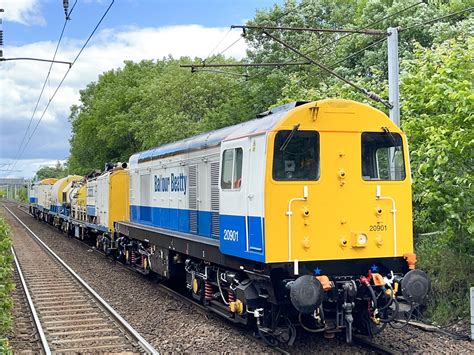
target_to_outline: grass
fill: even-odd
[[[12,312],[13,303],[11,295],[11,291],[13,290],[14,286],[12,279],[12,264],[13,258],[11,252],[11,241],[10,228],[4,219],[0,217],[0,353],[10,353],[11,351],[8,342],[7,335],[12,329]]]
[[[468,253],[458,250],[451,245],[449,236],[441,234],[436,236],[425,237],[417,241],[416,248],[418,263],[416,267],[423,270],[429,274],[432,284],[430,299],[425,315],[428,319],[441,325],[445,325],[452,321],[459,319],[468,319],[470,311],[469,292],[470,287],[474,285],[474,257]]]

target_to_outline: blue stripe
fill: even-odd
[[[261,262],[265,262],[264,235],[264,217],[253,216],[247,217],[247,222],[249,230],[248,251],[246,247],[247,241],[247,231],[246,216],[224,215],[220,214],[220,249],[222,253],[235,256],[240,258],[253,260]]]
[[[191,233],[190,228],[190,210],[186,209],[165,208],[130,205],[131,222],[145,225],[179,231],[187,233]],[[219,236],[211,236],[212,224],[211,212],[207,211],[198,211],[197,218],[197,233],[192,233],[202,236],[217,239]]]
[[[264,217],[254,216],[247,217],[247,224],[245,216],[219,215],[220,232],[219,236],[212,236],[212,213],[208,211],[198,211],[197,216],[197,233],[192,233],[198,235],[215,239],[220,239],[220,249],[222,253],[242,258],[261,262],[265,262],[264,229]],[[151,207],[131,205],[131,222],[133,223],[190,233],[190,219],[191,211],[186,209]],[[247,227],[249,231],[247,249]]]

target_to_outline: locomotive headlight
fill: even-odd
[[[360,246],[365,246],[367,244],[368,238],[366,234],[362,233],[357,236],[357,244]]]
[[[368,242],[368,237],[366,233],[362,232],[358,231],[360,232],[352,232],[351,245],[354,248],[363,248],[367,246]]]

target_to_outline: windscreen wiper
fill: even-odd
[[[291,140],[298,129],[299,129],[300,125],[301,124],[296,124],[298,125],[295,125],[284,142],[281,146],[279,150],[281,151],[285,151]]]
[[[382,127],[382,129],[384,132],[384,133],[388,134],[391,140],[392,145],[393,143],[394,150],[395,152],[400,150],[401,147],[397,144],[395,137],[391,131],[387,128],[389,127]],[[393,154],[392,157],[392,163],[394,162],[395,158],[395,154]]]

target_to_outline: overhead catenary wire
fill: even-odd
[[[112,0],[111,2],[98,22],[85,42],[72,62],[72,63],[68,70],[67,70],[59,84],[53,93],[41,115],[40,118],[36,124],[33,131],[29,137],[20,154],[17,161],[20,159],[29,143],[34,135],[38,127],[45,115],[51,103],[64,82],[69,73],[76,62],[88,44],[102,22],[110,10],[115,1],[116,0]]]
[[[418,27],[423,27],[429,24],[430,24],[458,15],[463,13],[472,11],[474,10],[474,6],[472,6],[462,10],[442,16],[439,17],[434,19],[416,24],[413,25],[406,28],[401,27],[400,32],[406,32]]]
[[[193,68],[191,72],[193,73],[200,72],[210,72],[222,74],[238,76],[248,77],[248,74],[244,74],[230,71],[220,70],[213,69],[209,69]]]
[[[63,36],[68,23],[70,14],[73,12],[75,7],[78,1],[76,0],[73,6],[66,17],[56,46],[52,60],[49,67],[48,72],[43,83],[40,93],[35,105],[32,116],[31,116],[28,124],[19,146],[12,165],[11,168],[13,169],[19,159],[19,155],[21,151],[23,143],[24,143],[27,136],[33,120],[38,108],[38,106],[43,95],[44,91],[52,70]],[[72,64],[68,62],[70,68]]]
[[[354,57],[372,47],[380,43],[385,41],[387,39],[384,37],[379,39],[372,42],[366,46],[357,50],[357,51],[347,56],[328,65],[328,68],[333,69],[337,68],[338,65]],[[299,84],[302,80],[304,78],[302,78],[298,80],[297,79],[296,84]]]
[[[221,40],[208,55],[206,59],[205,59],[200,63],[205,64],[209,64],[215,61],[218,57],[222,55],[237,43],[245,37],[242,35],[232,43],[220,52],[207,62],[207,61],[211,55],[219,46],[231,31],[232,31],[233,27],[231,26],[225,36]],[[291,13],[294,9],[289,9],[274,20],[276,22]],[[241,74],[233,72],[219,71],[219,72],[223,74],[238,75],[245,77],[250,76],[247,74]],[[204,70],[193,70],[192,73],[200,72],[204,72]],[[188,78],[182,83],[185,84],[190,79]],[[210,69],[208,72],[212,72]],[[213,71],[217,73],[218,71]]]
[[[364,26],[358,29],[362,30],[376,25],[379,23],[396,16],[409,10],[424,3],[427,0],[422,0],[408,6],[396,12],[385,16]],[[317,48],[304,52],[305,56],[321,49],[327,48],[333,44],[335,44],[344,39],[354,35],[356,33],[348,33],[332,41],[328,42]],[[362,48],[358,53],[371,47],[385,40],[385,36],[383,39],[377,40],[366,47]],[[246,80],[254,80],[260,78],[267,73],[262,73],[257,75],[247,77]],[[355,56],[357,54],[352,52],[352,54],[337,62],[341,63]],[[282,64],[289,63],[294,59],[290,59]],[[283,15],[286,15],[292,11],[292,8]],[[334,69],[334,64],[331,64],[331,69]],[[242,83],[238,83],[234,86],[240,85]]]
[[[206,58],[202,62],[204,63],[214,52],[221,44],[229,34],[232,30],[232,28],[229,28],[229,29],[221,39],[216,45],[209,53]],[[216,57],[215,55],[214,59]]]
[[[408,6],[392,14],[389,14],[362,27],[355,29],[361,31],[365,30],[378,24],[386,20],[396,16],[409,10],[426,2],[426,0],[423,0]],[[329,41],[318,47],[314,49],[305,52],[306,55],[311,54],[322,49],[326,49],[330,46],[356,34],[357,33],[348,33],[344,35],[331,41]],[[327,51],[323,52],[327,54]]]
[[[61,64],[66,64],[70,66],[72,64],[71,63],[66,61],[52,60],[40,58],[28,57],[12,57],[10,58],[0,58],[0,62],[11,61],[33,61],[46,62],[54,64],[54,63]]]
[[[372,27],[388,19],[396,16],[409,10],[426,2],[426,0],[423,0],[408,6],[392,14],[389,14],[381,18],[370,23],[359,29],[362,30]],[[327,47],[332,44],[335,44],[340,41],[353,35],[355,34],[353,33],[349,33],[345,35],[336,39],[335,40],[328,43],[323,47]],[[316,51],[323,48],[317,48],[313,51]],[[309,54],[311,53],[306,53]]]
[[[299,32],[315,32],[320,33],[318,32],[327,33],[344,33],[374,35],[378,36],[386,33],[380,30],[366,29],[354,29],[332,28],[306,28],[298,27],[276,26],[264,26],[242,25],[232,25],[231,29],[237,28],[244,29],[249,29],[272,30],[292,31]]]
[[[356,90],[365,95],[371,99],[384,105],[388,108],[392,108],[391,104],[374,93],[367,90],[338,74],[331,69],[324,65],[316,61],[307,55],[306,55],[300,51],[274,36],[270,34],[266,31],[263,31],[264,34],[285,47],[289,49],[295,53],[303,57],[321,69],[331,74],[352,87]]]
[[[224,37],[214,48],[209,54],[206,59],[202,60],[201,65],[193,66],[195,65],[181,65],[181,67],[192,67],[191,73],[206,72],[211,72],[230,75],[241,76],[247,78],[250,76],[247,73],[243,74],[234,72],[214,70],[197,70],[197,66],[202,68],[208,66],[212,66],[211,63],[216,60],[219,56],[223,54],[238,42],[245,37],[242,35],[230,45],[223,50],[212,58],[211,60],[207,61],[210,56],[223,41],[226,36],[232,31],[233,27],[231,26],[228,31]],[[287,11],[277,17],[274,21],[276,22],[291,13],[294,9],[288,9]],[[192,77],[187,77],[180,86],[186,84]]]

